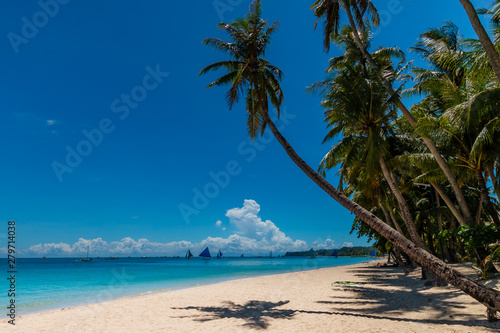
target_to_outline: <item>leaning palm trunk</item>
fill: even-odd
[[[427,268],[433,272],[439,277],[463,291],[487,307],[488,319],[493,320],[497,311],[500,311],[500,292],[491,288],[484,286],[463,275],[439,259],[413,243],[397,231],[365,209],[345,196],[329,183],[309,166],[294,150],[291,146],[281,134],[271,119],[267,111],[268,110],[264,110],[262,116],[264,121],[270,128],[274,135],[292,160],[306,175],[335,200],[396,246],[401,249],[414,260],[423,267]]]
[[[481,22],[479,18],[475,8],[469,0],[459,0],[464,8],[475,31],[488,57],[498,81],[500,82],[500,57],[494,45]]]
[[[398,203],[400,210],[402,216],[408,231],[411,239],[417,246],[422,247],[422,242],[409,209],[407,204],[392,175],[389,170],[383,157],[379,156],[379,161],[384,177],[395,197]]]
[[[430,183],[434,188],[439,195],[445,202],[447,206],[455,217],[459,222],[461,226],[467,226],[467,224],[465,220],[458,210],[455,207],[453,203],[449,197],[448,197],[444,191],[438,184],[434,182],[430,182]]]
[[[392,221],[392,227],[394,228],[403,235],[405,235],[404,234],[401,228],[397,222],[393,214],[389,214],[389,213],[385,207],[381,199],[379,197],[379,205],[385,217],[386,221]]]
[[[410,268],[414,265],[408,264],[410,265],[405,265],[401,258],[400,249],[396,246],[393,247],[394,257],[395,259],[398,264],[403,270],[406,276],[410,273],[412,269]],[[391,218],[380,197],[378,199],[379,205],[385,217],[386,222],[390,225]],[[397,231],[403,235],[404,235],[399,225],[395,219],[392,220],[393,223],[392,228],[396,227]],[[390,253],[389,256],[390,258]]]
[[[464,195],[456,179],[448,165],[437,149],[433,141],[425,136],[421,136],[421,138],[424,142],[436,160],[436,161],[444,173],[453,189],[459,205],[465,219],[469,225],[472,224],[472,216],[469,209]],[[350,5],[346,3],[344,6],[349,20],[355,42],[362,53],[369,63],[371,67],[379,72],[380,70],[378,66],[367,50],[363,42],[361,41],[358,30],[350,9]],[[407,108],[397,96],[390,82],[382,76],[380,76],[383,84],[387,89],[390,95],[395,97],[397,106],[402,112],[412,126],[415,127],[417,123],[415,119]]]

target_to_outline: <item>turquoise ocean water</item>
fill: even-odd
[[[104,258],[95,258],[89,262],[81,262],[74,258],[63,258],[33,259],[23,258],[17,259],[16,290],[16,309],[18,315],[85,304],[92,304],[128,296],[145,294],[153,292],[166,291],[243,278],[355,264],[371,260],[365,257],[319,257],[315,259],[299,258],[234,258],[203,260],[196,258],[189,260],[182,258],[119,258],[115,260],[108,260]],[[1,278],[0,287],[3,291],[0,295],[0,307],[8,306],[10,299],[8,293],[9,285],[6,260],[2,260],[0,266]]]

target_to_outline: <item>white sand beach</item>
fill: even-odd
[[[373,262],[355,265],[245,279],[175,291],[124,299],[103,303],[17,317],[15,328],[4,320],[0,322],[1,332],[236,332],[258,331],[275,332],[431,332],[499,332],[500,323],[487,323],[485,313],[485,308],[470,297],[453,287],[426,287],[420,279],[418,270],[406,278],[399,268],[379,268]],[[357,282],[361,284],[352,286],[331,286],[335,281]],[[488,286],[500,288],[498,279],[485,282]],[[472,273],[462,264],[459,268],[464,272]]]

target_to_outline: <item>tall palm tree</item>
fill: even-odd
[[[325,42],[335,38],[338,33],[338,29],[329,28],[327,30],[326,27],[338,27],[340,18],[338,11],[342,8],[347,15],[354,39],[359,49],[370,65],[376,72],[380,72],[379,66],[368,51],[367,46],[362,40],[363,30],[367,30],[362,17],[368,14],[375,27],[378,23],[378,16],[371,0],[318,0],[313,4],[314,12],[316,17],[325,19],[325,32],[331,34],[325,36]],[[460,208],[468,225],[472,223],[472,217],[463,192],[449,166],[438,150],[434,142],[426,136],[421,137],[445,175],[453,189]],[[391,82],[383,77],[381,77],[381,81],[395,101],[398,107],[411,125],[416,126],[417,122],[409,110],[400,99]],[[370,10],[363,10],[363,8],[369,8]]]
[[[459,0],[464,8],[475,31],[487,55],[498,81],[500,82],[500,57],[494,45],[479,18],[477,12],[472,3],[468,0]]]
[[[495,224],[500,225],[499,215],[490,198],[485,179],[488,179],[484,175],[486,167],[500,156],[500,118],[498,114],[498,108],[500,105],[500,88],[483,91],[473,96],[469,99],[453,108],[451,108],[443,114],[442,119],[444,124],[440,127],[445,128],[450,135],[451,139],[455,141],[461,149],[459,155],[462,166],[471,170],[476,177],[481,193],[481,198],[484,203],[486,209],[492,218]]]
[[[223,68],[227,70],[227,74],[219,78],[207,86],[209,88],[214,86],[231,85],[226,97],[230,110],[236,102],[238,102],[242,94],[246,95],[247,124],[250,137],[254,139],[259,131],[263,133],[265,129],[269,100],[278,112],[283,99],[283,94],[279,82],[282,77],[282,72],[263,58],[271,39],[271,35],[277,30],[278,22],[268,26],[267,22],[261,19],[262,12],[260,0],[252,3],[251,10],[246,17],[237,20],[230,24],[220,23],[218,27],[229,34],[232,42],[228,43],[216,38],[208,38],[202,41],[208,46],[229,54],[232,59],[215,63],[202,69],[200,75]]]
[[[439,28],[432,28],[422,34],[413,50],[430,63],[433,69],[414,68],[413,72],[417,74],[416,85],[407,91],[416,94],[425,93],[427,97],[418,105],[433,105],[432,115],[422,118],[417,126],[418,132],[423,126],[440,131],[440,136],[453,140],[454,155],[459,156],[459,165],[470,170],[477,179],[485,207],[497,225],[500,224],[498,215],[489,197],[484,174],[485,170],[499,156],[498,141],[499,130],[498,104],[499,89],[487,89],[491,83],[481,75],[476,74],[467,64],[468,55],[463,50],[458,27],[450,21]]]
[[[330,72],[330,78],[311,86],[310,90],[319,90],[323,98],[322,105],[325,109],[325,120],[329,129],[324,143],[342,133],[342,138],[323,159],[320,168],[330,169],[342,163],[343,169],[350,168],[351,161],[362,164],[366,175],[372,178],[381,172],[396,198],[403,218],[412,240],[417,246],[423,246],[411,213],[392,172],[386,162],[389,151],[389,137],[394,135],[391,123],[397,118],[397,108],[380,81],[379,76],[359,61],[355,64],[344,62],[338,62],[339,69]],[[388,63],[387,55],[396,54],[401,56],[401,52],[381,49],[375,53],[374,57]],[[343,32],[349,37],[350,28],[346,27]],[[347,50],[347,54],[351,53]]]
[[[500,311],[500,292],[482,285],[463,275],[429,253],[419,247],[370,212],[354,202],[341,193],[308,165],[304,162],[278,130],[268,114],[268,100],[280,91],[279,82],[275,81],[276,77],[272,78],[258,72],[265,72],[265,66],[254,66],[252,72],[244,70],[248,63],[259,63],[257,59],[264,54],[265,48],[270,42],[270,35],[266,33],[268,26],[267,22],[261,19],[261,0],[256,0],[251,4],[249,13],[245,18],[238,20],[231,24],[220,23],[223,28],[228,33],[233,43],[227,43],[214,40],[213,46],[231,56],[232,60],[241,62],[228,67],[221,65],[212,65],[212,69],[225,68],[230,72],[224,76],[236,71],[240,74],[221,80],[228,84],[247,81],[254,78],[255,82],[247,82],[245,87],[256,87],[255,91],[247,88],[245,93],[260,92],[250,96],[250,102],[246,102],[246,111],[249,116],[255,114],[261,116],[261,133],[267,124],[279,142],[292,160],[306,175],[335,200],[396,246],[404,250],[411,258],[424,267],[428,268],[445,280],[467,293],[486,306],[492,315],[497,311]],[[230,107],[236,102],[239,95],[234,93],[228,93],[228,103]],[[273,104],[280,105],[281,100],[275,99]],[[249,130],[252,134],[254,124],[249,124]],[[208,72],[207,67],[201,73]],[[274,90],[268,89],[271,85]],[[241,87],[238,83],[237,87]]]

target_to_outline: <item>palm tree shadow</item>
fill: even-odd
[[[269,327],[269,322],[271,318],[280,319],[291,319],[297,311],[293,310],[279,309],[277,308],[290,302],[289,301],[271,302],[252,300],[242,304],[237,304],[231,301],[223,302],[224,306],[216,307],[190,306],[182,308],[174,308],[172,309],[189,310],[198,310],[207,314],[197,315],[193,316],[195,321],[203,322],[227,318],[236,318],[246,320],[244,326],[257,329],[265,329]]]

